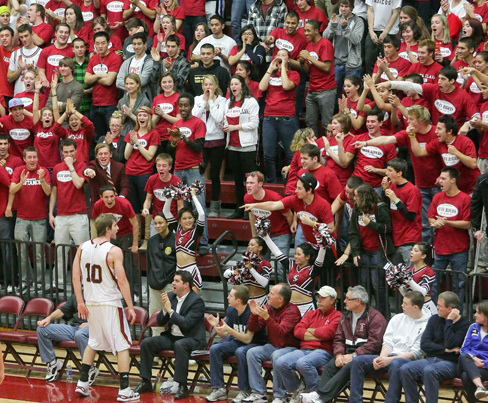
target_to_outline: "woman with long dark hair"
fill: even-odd
[[[84,22],[83,15],[79,6],[75,4],[71,4],[70,6],[66,7],[65,12],[65,21],[71,27],[70,33],[70,37],[68,42],[72,42],[76,38],[82,38],[88,44],[91,34],[91,30],[89,25],[85,25]]]
[[[418,60],[418,44],[421,39],[422,35],[421,31],[417,24],[413,20],[400,25],[400,30],[403,41],[401,44],[399,52],[399,56],[415,64]]]

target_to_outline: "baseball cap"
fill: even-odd
[[[316,188],[318,184],[317,180],[311,173],[305,172],[307,173],[303,173],[300,177],[300,180],[302,180],[302,182],[308,185],[313,189],[317,189]]]
[[[337,293],[335,289],[329,286],[322,286],[316,293],[325,298],[331,296],[329,297],[337,298]]]
[[[24,106],[22,99],[18,98],[12,98],[11,100],[10,98],[8,105],[9,109],[15,107],[20,106]]]

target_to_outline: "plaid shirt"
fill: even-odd
[[[84,79],[89,60],[87,56],[83,63],[80,65],[74,57],[73,59],[75,63],[75,68],[73,74],[75,80],[82,84],[84,90],[91,87],[84,83]],[[79,112],[83,114],[91,109],[92,98],[92,94],[84,94],[82,98],[81,104],[79,108]]]
[[[261,0],[256,0],[250,9],[247,24],[252,24],[256,30],[257,34],[261,41],[264,41],[266,37],[270,35],[275,28],[284,28],[285,17],[288,11],[286,5],[283,0],[275,0],[273,4],[267,12],[266,19],[264,15],[263,17]]]

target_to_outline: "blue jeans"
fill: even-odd
[[[236,42],[240,42],[241,21],[244,20],[244,15],[248,13],[251,6],[254,2],[253,0],[232,0],[231,17],[231,21],[232,37]]]
[[[109,122],[113,112],[117,109],[117,105],[111,106],[91,106],[90,116],[91,120],[95,127],[95,140],[106,134],[109,130]]]
[[[402,366],[400,370],[400,377],[403,388],[404,388],[405,398],[407,402],[419,402],[419,396],[417,382],[422,380],[424,384],[426,403],[437,403],[439,394],[439,382],[445,380],[455,378],[457,363],[433,357],[429,358],[410,362]]]
[[[212,345],[209,352],[210,358],[210,375],[211,373],[210,383],[213,388],[220,388],[225,386],[223,371],[224,360],[230,356],[235,355],[237,360],[238,378],[238,384],[240,389],[245,391],[249,390],[248,374],[247,367],[246,353],[250,348],[258,346],[255,344],[244,345],[236,340],[226,338],[217,343]]]
[[[342,90],[344,83],[345,77],[350,76],[356,76],[360,78],[364,77],[363,76],[362,67],[352,70],[348,70],[345,65],[339,65],[335,64],[335,78],[337,86],[338,92],[337,97],[338,99],[341,95]]]
[[[303,243],[307,242],[302,228],[301,223],[298,223],[297,228],[295,235],[295,239],[294,244],[295,248],[296,248]]]
[[[181,179],[184,184],[190,185],[198,180],[205,185],[205,178],[200,173],[198,168],[194,168],[184,171],[175,171],[174,175]],[[205,225],[203,234],[201,237],[199,245],[202,246],[208,247],[208,229],[206,205],[206,198],[205,196],[206,192],[206,188],[204,185],[204,191],[199,195],[197,197],[205,213]]]
[[[369,294],[375,293],[376,307],[385,317],[387,316],[388,300],[388,291],[385,286],[385,273],[383,268],[386,263],[386,260],[381,251],[369,252],[363,250],[361,253],[359,262],[361,273],[361,280],[360,284],[364,286],[368,291]],[[379,267],[377,268],[370,268],[372,267]]]
[[[434,263],[431,268],[436,269],[445,270],[450,263],[451,270],[466,272],[468,257],[468,251],[462,253],[447,255],[436,255]],[[460,297],[460,310],[462,311],[464,300],[464,288],[465,280],[464,276],[458,275],[452,275],[452,279],[453,291]],[[442,278],[441,273],[436,273],[436,279],[432,285],[432,292],[431,297],[436,304],[437,300],[438,292]]]
[[[289,251],[291,243],[291,233],[277,236],[271,236],[271,240],[275,243],[279,250],[287,257],[289,256]],[[278,281],[282,281],[286,282],[286,276],[282,264],[278,263],[277,265],[278,273],[277,272],[278,277]],[[265,259],[270,260],[271,253],[268,249],[268,252],[264,255]]]
[[[263,134],[262,138],[263,144],[265,170],[266,182],[271,183],[277,183],[276,170],[276,152],[278,147],[278,143],[281,141],[285,152],[288,164],[290,163],[293,157],[293,153],[290,148],[295,132],[299,129],[299,123],[296,116],[284,117],[275,117],[265,116],[263,124]]]
[[[316,391],[319,379],[318,369],[325,365],[332,357],[330,353],[321,349],[315,350],[296,350],[284,355],[277,359],[274,365],[274,374],[273,383],[279,383],[280,389],[284,389],[289,393],[295,392],[299,386],[299,379],[296,373],[297,370],[304,379],[307,391]],[[274,395],[274,397],[285,397],[286,393],[281,396]]]
[[[432,245],[433,241],[434,232],[432,227],[430,226],[427,213],[433,198],[435,194],[439,193],[441,191],[439,187],[432,188],[419,188],[422,196],[422,240]]]
[[[37,327],[36,333],[37,331],[39,351],[42,361],[42,362],[47,363],[51,362],[56,358],[53,345],[53,342],[66,341],[75,341],[82,357],[83,357],[84,351],[88,343],[89,335],[89,330],[88,326],[81,329],[76,326],[72,326],[68,324],[50,324],[43,328]]]
[[[252,392],[262,395],[266,395],[266,385],[262,375],[262,364],[264,361],[271,360],[274,368],[277,359],[283,355],[296,350],[295,347],[278,348],[268,343],[262,346],[254,347],[247,352],[247,362],[248,366],[249,382]],[[285,396],[286,392],[277,382],[273,382],[273,396]]]
[[[388,366],[376,371],[373,366],[373,360],[379,356],[377,355],[361,355],[354,358],[352,362],[351,373],[349,403],[362,403],[363,387],[366,373],[371,373],[376,374],[388,372],[389,376],[389,385],[385,400],[385,403],[399,403],[401,396],[401,392],[402,386],[400,382],[400,370],[401,366],[411,361],[410,359],[402,358],[393,359]]]

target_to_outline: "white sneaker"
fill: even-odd
[[[311,392],[309,393],[303,393],[299,394],[299,398],[300,398],[299,402],[304,403],[320,402],[321,400],[319,394],[316,392]]]
[[[160,389],[160,394],[176,394],[178,390],[179,384],[178,382],[173,382],[171,385],[165,388],[164,389],[162,385]]]
[[[242,403],[268,403],[268,399],[267,399],[266,395],[262,395],[258,393],[251,393],[248,397],[242,400]]]
[[[481,399],[487,397],[488,397],[488,389],[487,389],[483,387],[478,387],[475,392],[475,396],[477,399]]]
[[[126,388],[118,391],[117,401],[124,402],[139,400],[140,398],[140,394],[135,392],[129,387]]]
[[[63,364],[61,361],[57,360],[54,364],[48,364],[47,369],[47,373],[45,379],[48,382],[52,382],[56,381],[58,377]]]
[[[169,378],[164,382],[162,383],[161,388],[162,389],[170,388],[173,384],[174,383],[174,379],[173,378]]]
[[[227,400],[227,391],[225,387],[220,387],[222,388],[214,388],[209,396],[208,396],[204,399],[209,402],[214,402],[222,400]]]
[[[80,394],[86,397],[91,395],[90,394],[89,387],[89,383],[87,382],[83,382],[80,380],[79,380],[76,387],[75,392]]]
[[[240,391],[238,395],[232,400],[232,403],[242,403],[243,400],[247,398],[250,394],[249,392],[245,391]]]
[[[88,376],[88,381],[90,386],[92,386],[100,372],[100,371],[97,367],[93,366],[92,366],[89,371]]]
[[[272,402],[273,403],[285,403],[287,402],[286,398],[274,398]]]
[[[290,398],[289,402],[287,403],[301,403],[300,392],[298,391],[296,392],[294,392]]]

